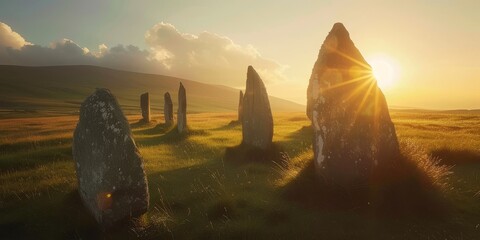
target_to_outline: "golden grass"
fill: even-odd
[[[241,126],[228,124],[237,117],[235,113],[201,113],[188,115],[188,121],[191,132],[185,139],[172,136],[154,123],[145,125],[138,124],[139,116],[128,116],[136,142],[145,161],[151,196],[151,208],[139,225],[131,229],[142,238],[159,237],[183,239],[197,238],[314,238],[320,234],[327,238],[364,238],[401,236],[406,228],[411,230],[409,237],[431,236],[441,238],[450,235],[436,231],[440,228],[469,237],[476,233],[468,227],[475,223],[475,217],[480,217],[480,208],[473,203],[479,199],[473,195],[479,191],[480,181],[473,171],[479,167],[454,166],[452,179],[441,181],[450,168],[432,164],[431,155],[439,150],[450,152],[466,151],[476,157],[480,148],[480,115],[392,111],[391,115],[396,127],[399,138],[404,143],[402,149],[410,149],[420,168],[429,173],[437,184],[451,186],[445,194],[455,206],[463,206],[463,212],[456,215],[453,221],[439,224],[419,223],[413,226],[393,219],[365,219],[347,211],[333,215],[302,207],[283,198],[280,192],[308,166],[312,158],[310,124],[304,113],[274,113],[275,132],[273,141],[282,148],[283,159],[288,159],[288,164],[232,164],[224,161],[225,148],[237,145],[241,142]],[[70,150],[72,133],[78,117],[68,116],[0,120],[0,210],[5,214],[0,219],[0,225],[15,222],[21,222],[32,228],[24,234],[38,234],[55,238],[66,238],[58,235],[59,228],[77,233],[81,237],[85,230],[77,229],[78,222],[62,220],[65,214],[72,218],[76,215],[71,211],[60,211],[58,205],[67,204],[80,208],[75,201],[69,202],[69,196],[76,191],[76,179]],[[36,221],[46,221],[44,227],[35,227]],[[157,123],[164,122],[160,116],[153,116]],[[77,220],[84,225],[91,227],[87,220]],[[437,153],[434,157],[449,157]],[[49,215],[38,209],[48,209]],[[417,147],[425,148],[423,152],[417,151]],[[129,234],[120,231],[118,236]],[[101,238],[103,233],[96,232]]]

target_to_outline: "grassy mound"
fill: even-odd
[[[441,193],[447,188],[448,177],[451,173],[450,167],[440,164],[439,159],[430,156],[422,149],[409,142],[401,141],[401,154],[393,165],[380,165],[374,169],[368,185],[354,188],[346,188],[332,185],[317,177],[314,170],[313,161],[309,161],[299,173],[284,189],[284,194],[287,198],[301,203],[310,207],[318,208],[329,211],[336,210],[349,210],[376,215],[395,216],[401,216],[416,215],[436,217],[443,216],[447,213],[447,205]],[[285,175],[291,175],[291,171],[299,171],[288,167],[281,168]]]

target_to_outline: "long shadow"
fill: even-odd
[[[29,141],[11,144],[9,143],[0,145],[0,153],[7,154],[9,154],[17,152],[24,152],[30,150],[40,149],[44,147],[57,146],[55,145],[66,144],[71,144],[72,142],[72,138],[70,137],[60,137],[62,138],[44,139],[46,140],[34,141]]]
[[[9,171],[24,170],[32,169],[41,165],[49,163],[63,161],[67,161],[72,158],[71,145],[64,145],[52,147],[47,147],[36,150],[27,150],[24,152],[19,152],[11,153],[7,155],[0,157],[0,173]]]
[[[138,238],[132,229],[135,229],[139,222],[139,219],[130,219],[118,222],[115,226],[105,229],[99,226],[94,218],[83,204],[80,196],[77,190],[74,190],[66,195],[60,206],[61,210],[60,217],[63,233],[62,239],[134,239]]]
[[[224,159],[226,162],[230,162],[238,164],[251,163],[275,163],[283,165],[287,164],[288,158],[286,157],[284,149],[277,143],[273,142],[269,148],[265,149],[260,149],[255,147],[249,146],[243,143],[239,145],[231,147],[227,147],[225,150]]]
[[[308,165],[298,174],[296,178],[286,185],[282,191],[285,198],[298,203],[308,208],[324,211],[348,211],[367,216],[402,218],[412,218],[420,217],[430,219],[445,219],[450,213],[449,204],[443,197],[440,192],[418,167],[412,163],[399,159],[395,165],[391,166],[386,165],[377,167],[372,173],[367,185],[361,186],[349,187],[341,186],[326,182],[316,171],[312,159]]]
[[[276,142],[280,145],[289,153],[289,157],[292,158],[296,157],[310,148],[311,148],[312,144],[313,135],[313,131],[311,126],[303,126],[289,135],[288,135],[285,140]]]
[[[62,202],[61,208],[62,208],[60,219],[61,219],[63,227],[62,228],[64,231],[63,235],[64,239],[100,239],[102,236],[102,230],[98,226],[94,218],[88,211],[83,204],[80,196],[77,189],[67,194]]]
[[[480,164],[480,152],[476,152],[467,150],[453,150],[445,148],[441,149],[440,149],[432,151],[431,154],[434,157],[439,158],[441,163],[444,164],[448,165],[471,164]]]
[[[304,126],[286,137],[287,140],[275,142],[272,143],[270,147],[264,150],[246,145],[243,142],[237,146],[227,147],[225,151],[224,160],[235,163],[249,163],[253,162],[258,163],[274,163],[279,164],[282,166],[288,164],[289,159],[296,156],[307,149],[311,146],[312,131],[310,126]]]
[[[160,123],[160,124],[155,125],[151,128],[141,129],[138,130],[134,129],[131,131],[135,134],[146,135],[152,135],[163,134],[168,132],[172,130],[175,126],[173,125],[169,125],[164,123]]]
[[[237,120],[233,120],[231,121],[226,125],[218,127],[219,128],[211,129],[214,131],[218,131],[234,129],[238,127],[241,127],[242,125],[243,124],[239,121]]]
[[[137,128],[147,126],[155,126],[157,124],[156,120],[152,120],[148,123],[146,122],[142,119],[140,119],[140,120],[134,123],[131,123],[130,126],[132,128]]]
[[[188,129],[188,131],[183,133],[179,133],[176,126],[172,126],[165,134],[159,136],[147,137],[136,140],[141,146],[152,146],[162,144],[174,145],[185,140],[190,136],[200,135],[201,136],[206,136],[210,135],[207,131],[203,130],[195,129]]]

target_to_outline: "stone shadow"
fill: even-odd
[[[61,222],[62,227],[59,229],[63,229],[62,235],[62,239],[133,239],[138,237],[133,230],[138,226],[140,219],[136,218],[121,221],[111,228],[106,229],[99,226],[94,218],[83,204],[77,188],[66,195],[63,200],[60,207],[61,211],[59,219]]]
[[[132,131],[134,134],[147,135],[153,135],[166,133],[173,129],[174,125],[164,124],[166,123],[161,123],[159,124],[152,126],[154,127],[144,129],[140,129],[136,130],[137,129],[132,129]]]
[[[172,145],[177,144],[185,140],[190,136],[194,136],[198,135],[203,136],[208,136],[211,134],[204,130],[194,129],[189,129],[187,132],[181,133],[178,132],[176,125],[175,125],[171,127],[165,132],[165,133],[159,136],[148,137],[135,140],[138,143],[142,146],[152,146],[162,144],[168,144]],[[151,129],[150,131],[155,131],[155,129]]]
[[[345,211],[366,216],[401,218],[421,217],[431,219],[446,219],[450,214],[450,205],[445,199],[437,187],[430,180],[423,171],[414,164],[399,157],[397,164],[389,166],[379,166],[372,173],[368,184],[363,186],[341,186],[328,182],[317,173],[312,159],[298,175],[282,189],[282,195],[287,199],[311,209],[315,209],[323,212],[340,211]]]
[[[157,122],[156,120],[152,120],[149,122],[145,122],[145,120],[141,119],[136,122],[132,123],[130,123],[130,126],[133,130],[133,128],[137,128],[147,126],[154,126],[158,123]]]
[[[280,144],[274,142],[266,149],[262,149],[250,146],[243,143],[239,145],[231,147],[227,147],[225,150],[224,159],[225,161],[239,164],[248,163],[275,163],[283,165],[287,164],[288,158],[284,150]]]
[[[448,165],[472,164],[480,164],[480,152],[476,152],[468,150],[454,150],[446,148],[441,148],[443,149],[434,150],[430,153],[433,157],[438,158],[440,159],[440,163]]]
[[[242,125],[243,124],[239,121],[237,120],[233,120],[231,121],[226,125],[222,126],[221,126],[217,128],[211,130],[217,131],[222,130],[228,130],[233,129],[237,127],[241,127]],[[241,131],[241,128],[240,129]]]

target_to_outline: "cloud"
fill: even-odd
[[[208,32],[203,32],[198,35],[180,32],[172,25],[164,22],[154,25],[145,35],[145,39],[156,59],[160,61],[168,68],[169,72],[183,78],[194,79],[204,82],[241,86],[245,83],[246,69],[248,65],[253,65],[266,81],[269,82],[284,80],[283,72],[286,67],[272,60],[262,57],[258,51],[251,45],[243,47],[234,43],[230,38],[212,33]]]
[[[25,41],[25,39],[19,34],[11,29],[11,27],[6,24],[2,22],[0,22],[0,56],[1,56],[5,57],[7,49],[9,48],[14,49],[19,49],[24,46],[30,44],[29,42]]]
[[[29,43],[19,34],[15,32],[7,25],[0,22],[0,64],[39,66],[58,65],[94,65],[130,71],[169,75],[208,83],[232,86],[241,86],[245,85],[246,69],[248,65],[253,65],[267,83],[284,80],[283,72],[286,67],[272,60],[265,58],[251,45],[243,46],[234,43],[230,38],[212,33],[206,32],[195,35],[178,31],[172,24],[164,23],[158,23],[146,32],[145,40],[149,50],[144,50],[132,45],[119,45],[109,48],[104,44],[99,45],[97,49],[92,51],[88,48],[82,47],[69,38],[54,42],[47,47]]]
[[[11,27],[6,24],[2,22],[0,22],[0,46],[3,47],[8,47],[16,49],[18,49],[26,45],[30,44],[19,34],[11,29]]]
[[[18,49],[9,48],[5,50],[7,53],[6,64],[36,66],[59,65],[73,65],[92,64],[96,59],[90,54],[88,49],[81,47],[70,39],[64,39],[60,41],[52,43],[50,47],[45,47],[37,45],[25,45]],[[4,64],[1,59],[0,63]]]

